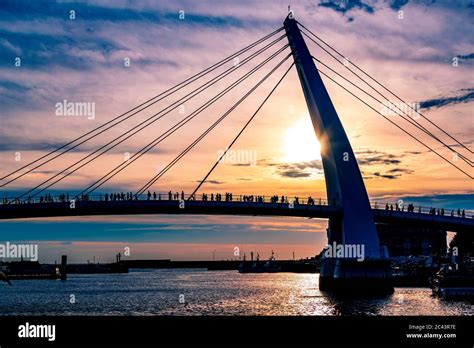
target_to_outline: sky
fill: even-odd
[[[0,5],[0,177],[5,175],[149,99],[281,27],[288,10],[288,1],[72,1],[4,1]],[[337,1],[290,1],[297,20],[344,55],[349,65],[355,63],[412,105],[418,103],[424,116],[472,149],[474,84],[474,36],[474,3],[470,1],[345,0]],[[327,221],[290,218],[164,216],[127,216],[121,217],[11,221],[0,223],[0,240],[37,242],[40,246],[40,260],[50,261],[67,252],[76,261],[97,258],[111,261],[116,253],[129,245],[135,258],[209,259],[215,255],[220,259],[232,259],[235,246],[247,252],[258,251],[266,258],[273,249],[281,258],[313,256],[325,244]],[[200,192],[326,197],[319,143],[314,134],[296,71],[293,67],[250,126],[234,145],[230,154],[213,172]],[[474,190],[471,180],[323,76],[326,86],[357,157],[370,198],[383,202],[400,200],[430,206],[473,209]],[[183,104],[175,102],[199,86],[199,80],[68,153],[1,188],[0,195],[12,197],[27,191],[173,103],[166,116],[42,193],[79,192],[175,124],[287,43],[285,37],[260,56],[244,64],[250,52],[242,54],[219,69],[216,74],[239,65],[232,74]],[[97,193],[137,190],[161,170],[259,81],[288,53],[287,49],[194,119],[98,189]],[[192,191],[246,122],[292,62],[291,57],[190,152],[150,188],[155,192]],[[425,136],[397,116],[389,113],[388,118],[412,133],[472,176],[473,170],[451,151]],[[58,104],[65,102],[93,104],[94,116],[58,116]],[[311,41],[305,40],[313,56],[352,80],[357,81],[351,73]],[[416,120],[463,154],[468,153],[424,119]],[[383,104],[354,91],[377,110],[385,110]],[[319,70],[334,76],[321,64]],[[388,103],[399,102],[389,95]]]

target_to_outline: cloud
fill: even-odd
[[[280,176],[290,178],[299,178],[310,177],[311,175],[312,174],[307,172],[291,169],[287,170],[283,170],[278,172],[279,175],[280,173]]]
[[[319,3],[318,7],[319,6],[328,8],[341,13],[345,15],[347,12],[358,9],[362,10],[368,13],[374,13],[374,8],[361,0],[324,0]]]
[[[225,184],[224,183],[223,181],[213,180],[209,180],[205,182],[212,184],[217,185]]]
[[[410,169],[401,167],[402,163],[401,157],[386,152],[373,150],[360,150],[356,152],[357,160],[362,172],[364,179],[373,179],[380,178],[392,180],[399,178],[403,175],[409,175],[414,173],[414,171]],[[382,166],[384,170],[382,172],[379,166]],[[413,152],[413,154],[419,154],[419,152]],[[370,170],[375,167],[376,169]]]
[[[2,136],[2,138],[0,141],[0,151],[20,151],[31,150],[33,149],[37,151],[51,151],[56,149],[64,145],[64,143],[58,142],[45,141],[24,139],[12,138],[9,142],[9,139]],[[75,149],[70,152],[77,152],[77,149]]]
[[[72,140],[65,137],[64,140],[46,139],[32,139],[26,136],[22,138],[13,137],[0,131],[0,152],[5,151],[44,151],[46,152],[55,151],[71,141]],[[98,155],[105,151],[104,155],[107,154],[118,154],[122,155],[126,152],[130,153],[131,156],[138,152],[142,148],[141,143],[137,143],[136,140],[137,136],[130,138],[135,141],[133,145],[127,142],[122,143],[110,149],[108,149],[124,138],[121,138],[108,145],[98,152],[97,150],[114,139],[107,139],[103,142],[99,137],[99,141],[91,139],[66,153],[81,153],[85,156],[97,151],[94,155],[90,156],[89,159]],[[149,150],[146,154],[163,154],[169,152],[168,150],[161,148],[158,146]],[[60,153],[78,144],[89,137],[86,137],[58,151],[57,153]]]
[[[364,178],[365,179],[367,179],[382,178],[391,180],[399,178],[404,174],[413,174],[414,172],[413,170],[402,168],[392,168],[382,173],[379,171],[371,172],[373,173],[367,172],[363,172]]]
[[[397,11],[399,10],[409,2],[409,0],[391,0],[390,3],[390,8]]]
[[[386,174],[382,174],[379,172],[375,172],[371,174],[374,175],[372,176],[379,177],[387,179],[395,179],[400,176],[398,175]]]
[[[388,7],[393,10],[398,11],[403,7],[408,4],[409,0],[391,0],[383,2],[380,6],[377,2],[364,0],[321,0],[317,7],[322,7],[330,9],[334,11],[343,14],[345,17],[349,12],[352,13],[356,10],[360,10],[368,14],[372,14],[379,10],[383,9],[388,3]],[[347,18],[350,23],[355,19],[351,16]]]
[[[398,173],[411,174],[415,171],[409,169],[403,168],[395,168],[388,170],[387,173],[393,173],[391,174]]]
[[[449,96],[437,98],[426,100],[419,102],[420,106],[420,109],[424,109],[439,108],[450,105],[453,105],[461,103],[467,103],[474,100],[474,88],[468,88],[460,90],[465,93],[455,96]]]
[[[313,175],[322,173],[323,169],[322,160],[316,160],[308,161],[293,163],[282,163],[272,162],[265,160],[259,160],[258,163],[260,165],[276,168],[276,173],[282,177],[289,178],[307,178],[313,176]]]
[[[395,155],[380,151],[372,150],[360,150],[356,152],[356,157],[359,165],[363,166],[366,165],[377,165],[375,164],[384,165],[389,165],[400,164],[401,160]]]
[[[321,160],[314,160],[310,161],[307,161],[295,163],[287,164],[280,164],[278,165],[278,169],[296,169],[300,170],[313,169],[321,170],[323,169],[322,162]]]
[[[383,178],[388,179],[395,179],[405,175],[414,174],[413,170],[401,167],[402,161],[399,156],[385,152],[374,150],[361,150],[356,151],[358,163],[361,168],[361,171],[365,179]],[[265,159],[257,162],[261,166],[276,167],[276,173],[282,177],[289,178],[308,178],[318,174],[323,174],[323,166],[321,160],[315,160],[306,162],[290,163],[277,163]],[[387,170],[381,171],[380,166],[384,166]],[[372,170],[370,169],[378,167]]]
[[[404,151],[404,154],[411,155],[418,155],[424,153],[421,151]]]
[[[40,17],[48,19],[69,19],[70,11],[75,11],[76,20],[101,21],[131,21],[160,23],[173,21],[175,22],[179,21],[179,11],[172,12],[164,10],[158,11],[148,8],[144,8],[140,9],[131,7],[126,8],[124,7],[102,6],[90,3],[70,2],[54,1],[50,0],[45,3],[39,3],[33,0],[26,0],[21,2],[8,0],[3,0],[0,16],[5,17],[11,20],[28,18],[32,19]],[[192,13],[185,14],[185,17],[187,25],[202,25],[218,27],[225,26],[243,26],[242,20],[232,16],[211,16]]]
[[[216,180],[206,180],[205,182],[210,184],[219,185],[225,184],[225,182]],[[198,180],[195,182],[199,183],[202,182]]]
[[[457,55],[457,57],[464,60],[473,59],[474,59],[474,53],[469,53],[471,54],[463,55]]]

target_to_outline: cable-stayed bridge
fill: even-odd
[[[105,195],[95,195],[76,200],[73,204],[63,196],[49,196],[47,201],[40,202],[40,200],[23,202],[19,204],[5,204],[2,208],[0,219],[13,219],[73,216],[120,215],[145,214],[192,214],[217,215],[270,216],[282,216],[326,219],[337,218],[341,213],[340,207],[333,205],[322,199],[298,199],[296,202],[295,197],[285,197],[282,203],[281,196],[275,201],[274,197],[258,196],[250,198],[246,195],[233,195],[232,200],[225,200],[210,199],[209,195],[195,195],[191,200],[187,194],[181,199],[170,198],[168,193],[153,193],[150,198],[144,194],[139,197],[112,199]],[[455,232],[474,231],[474,218],[464,216],[453,210],[442,215],[436,213],[442,209],[418,206],[414,211],[408,211],[406,206],[401,206],[397,203],[390,203],[371,202],[372,212],[376,223],[390,223],[402,225],[431,227]]]
[[[472,180],[472,151],[461,141],[436,124],[358,66],[295,19],[291,11],[282,27],[176,85],[80,136],[1,177],[0,184],[3,190],[39,169],[58,162],[84,144],[99,139],[109,131],[124,126],[124,121],[140,119],[138,123],[61,170],[56,171],[47,179],[14,197],[8,197],[8,190],[3,193],[4,198],[0,207],[0,219],[10,219],[34,217],[131,214],[221,214],[294,216],[329,219],[328,242],[344,245],[364,244],[365,248],[365,260],[361,265],[350,258],[325,259],[321,272],[321,287],[330,289],[371,288],[375,290],[390,291],[387,249],[380,245],[375,226],[376,222],[431,226],[456,231],[474,230],[474,219],[464,212],[451,215],[443,209],[410,208],[407,212],[404,206],[371,206],[354,152],[322,79],[322,75],[351,95],[404,134],[457,170],[460,174]],[[218,165],[259,113],[294,66],[296,68],[313,126],[322,148],[321,154],[327,192],[326,201],[258,197],[222,200],[202,196],[202,188]],[[157,182],[256,91],[262,89],[272,76],[277,76],[277,81],[259,103],[254,112],[187,198],[171,196],[150,199],[150,194]],[[133,193],[113,199],[97,190],[180,130],[238,87],[250,82],[252,86],[216,120],[169,163]],[[201,96],[206,96],[206,101],[122,162],[77,193],[53,199],[48,190],[83,168],[99,161],[104,155],[130,139],[135,139],[178,107]],[[312,55],[304,38],[321,49],[356,79],[349,79],[319,58]],[[386,116],[370,103],[374,101],[380,104],[395,99],[409,108],[392,106],[397,118]],[[235,79],[218,93],[208,98],[210,89],[226,79],[237,75]],[[159,111],[142,120],[143,112],[160,102],[168,104]],[[440,151],[440,146],[456,156],[456,162]],[[186,91],[185,95],[168,102],[169,98],[181,91]],[[262,78],[256,80],[257,72],[269,70]]]

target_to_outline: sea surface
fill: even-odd
[[[327,315],[331,316],[348,315],[474,315],[474,304],[464,301],[446,301],[433,297],[429,288],[396,288],[393,295],[380,298],[352,299],[335,298],[319,291],[317,274],[276,273],[272,274],[240,274],[236,271],[207,271],[203,269],[143,270],[132,269],[129,274],[82,275],[69,275],[67,281],[55,280],[29,280],[13,281],[13,286],[9,286],[5,283],[0,283],[0,315],[143,315],[147,316],[160,315],[292,315]]]

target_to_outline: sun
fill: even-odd
[[[316,136],[310,119],[307,116],[299,120],[286,131],[284,138],[283,153],[284,151],[283,161],[288,163],[307,162],[314,160],[321,160],[321,146]]]

